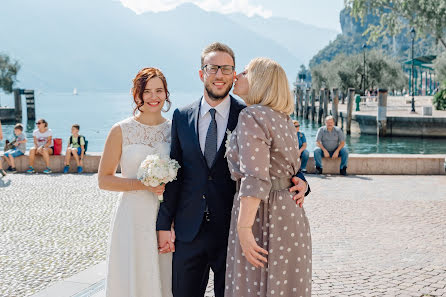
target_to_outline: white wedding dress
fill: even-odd
[[[171,297],[172,269],[172,253],[159,255],[156,231],[156,222],[160,202],[154,193],[147,191],[129,191],[121,194],[112,223],[111,233],[108,250],[106,297]],[[150,154],[169,154],[171,138],[171,121],[167,121],[159,125],[150,126],[139,123],[132,117],[118,123],[122,131],[122,152],[120,161],[122,177],[135,179],[140,163]]]

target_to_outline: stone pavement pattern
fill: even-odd
[[[337,176],[313,176],[309,178],[312,192],[305,204],[311,227],[313,243],[313,296],[421,296],[426,293],[436,296],[446,296],[446,176],[351,176],[344,178]]]
[[[434,296],[446,296],[446,176],[320,176],[308,175],[312,192],[304,204],[310,221],[313,244],[313,296],[420,296],[427,294]],[[96,183],[96,175],[39,175],[31,176],[17,174],[8,176],[0,180],[0,296],[30,296],[55,282],[66,278],[104,260],[111,216],[118,194],[98,190]],[[205,296],[212,296],[212,281]]]
[[[17,297],[29,296],[43,289],[53,283],[69,277],[93,265],[105,260],[107,242],[111,213],[117,198],[117,194],[103,191],[98,189],[95,175],[47,175],[39,174],[31,176],[23,174],[8,175],[0,180],[0,296]]]

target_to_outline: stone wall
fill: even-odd
[[[347,170],[348,174],[375,175],[441,175],[445,174],[445,161],[446,155],[385,154],[350,154]],[[85,156],[84,163],[84,172],[89,173],[95,173],[98,169],[101,156],[101,153],[89,153]],[[339,174],[340,159],[331,159],[323,158],[323,169],[324,173],[333,174]],[[62,172],[64,164],[64,154],[57,156],[51,156],[51,167],[54,172]],[[22,173],[28,169],[28,155],[16,159],[17,170]],[[42,172],[45,167],[44,160],[40,156],[36,158],[35,165],[36,172]],[[311,152],[307,167],[308,173],[314,173],[315,169],[314,160]],[[73,159],[71,161],[70,172],[76,172],[76,165]],[[3,160],[3,168],[7,168],[7,163]],[[117,171],[120,172],[119,166]]]
[[[387,119],[387,136],[434,137],[446,137],[446,118],[432,117],[395,117],[389,116]],[[360,129],[360,133],[377,135],[376,115],[362,115],[354,114],[353,118],[359,125]]]

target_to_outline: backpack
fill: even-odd
[[[84,136],[80,135],[78,136],[79,146],[80,144],[80,139],[83,138],[84,140],[85,145],[84,146],[84,153],[88,152],[87,151],[88,145],[88,140],[86,140],[86,138]],[[70,143],[69,142],[70,146],[73,142],[73,136],[70,136],[70,141],[69,139]]]

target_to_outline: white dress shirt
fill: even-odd
[[[215,116],[217,124],[217,152],[221,145],[225,135],[227,129],[227,125],[229,117],[231,102],[229,94],[222,102],[215,107],[210,106],[207,102],[203,96],[201,100],[200,113],[198,123],[198,129],[200,145],[203,155],[205,148],[205,144],[207,133],[211,120],[211,116],[209,111],[213,107],[216,110]]]

